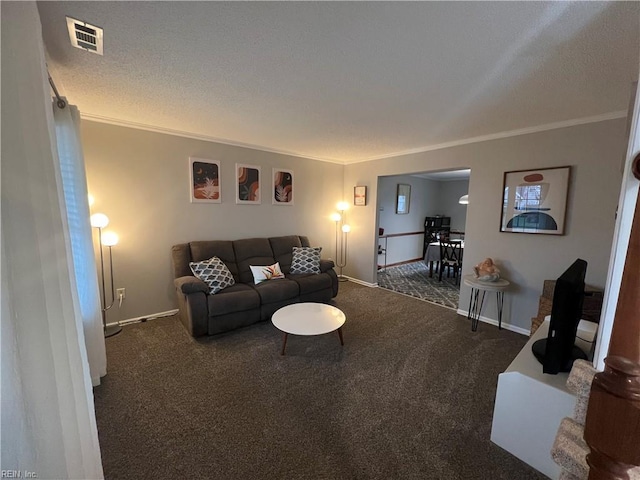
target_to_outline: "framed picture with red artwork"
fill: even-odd
[[[366,206],[366,199],[367,187],[365,186],[355,186],[354,189],[354,205],[357,206]]]
[[[564,235],[568,192],[570,179],[570,166],[530,170],[505,172],[502,196],[501,232],[560,235]]]
[[[190,181],[190,199],[191,203],[221,203],[220,174],[220,161],[189,157]]]
[[[236,204],[261,204],[261,198],[260,183],[261,179],[261,170],[260,166],[241,164],[236,164]]]
[[[273,184],[272,185],[272,204],[277,205],[294,205],[294,174],[292,170],[281,168],[273,168],[272,175]]]

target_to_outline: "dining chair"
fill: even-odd
[[[453,269],[454,276],[457,284],[459,281],[459,271],[461,270],[462,260],[462,243],[459,241],[444,241],[440,240],[440,254],[439,277],[439,281],[442,281],[442,275],[445,268],[447,268],[447,277],[450,278],[451,269]]]
[[[446,230],[445,230],[438,232],[438,237],[439,241],[449,241],[450,239],[450,232]]]

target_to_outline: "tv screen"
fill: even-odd
[[[549,329],[547,338],[536,341],[532,346],[532,350],[535,356],[542,364],[544,373],[553,374],[570,371],[574,361],[578,359],[587,359],[587,355],[579,348],[575,346],[577,330],[581,317],[584,297],[585,281],[587,262],[581,259],[577,259],[557,280],[555,285]]]

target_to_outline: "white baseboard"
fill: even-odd
[[[359,279],[353,278],[346,275],[343,275],[343,277],[354,283],[362,285],[369,287],[378,287],[378,283],[371,283],[363,281]]]
[[[131,318],[115,322],[110,323],[106,326],[119,325],[121,326],[133,323],[138,323],[144,321],[165,317],[172,316],[178,313],[179,311],[178,309],[175,309],[167,311]]]
[[[530,335],[530,331],[524,328],[509,324],[503,321],[502,324],[502,328],[529,337]],[[480,316],[479,321],[493,325],[497,327],[498,325],[498,321],[484,316]],[[468,317],[468,311],[463,310],[458,308],[457,313],[466,317]]]
[[[503,321],[502,324],[502,328],[526,336],[530,336],[530,330],[520,327],[512,325]],[[342,276],[346,278],[351,282],[374,288],[380,288],[377,283],[370,283],[344,275]],[[467,317],[469,312],[461,309],[455,309],[433,302],[429,302],[426,300],[422,300],[455,311],[460,315]],[[498,321],[484,316],[480,316],[479,320],[497,327],[498,325]],[[394,293],[406,296],[410,298],[421,300],[416,297],[390,290],[388,290]]]

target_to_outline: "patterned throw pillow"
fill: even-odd
[[[231,273],[227,267],[219,258],[215,256],[209,259],[199,262],[190,262],[189,265],[194,275],[204,281],[210,288],[210,294],[214,294],[229,286],[234,285],[235,281]]]
[[[293,253],[292,262],[290,270],[290,274],[315,273],[320,273],[320,256],[322,247],[293,247]]]
[[[254,283],[257,284],[263,281],[275,279],[280,279],[285,278],[278,261],[274,265],[268,266],[250,266],[250,268],[254,278]]]

